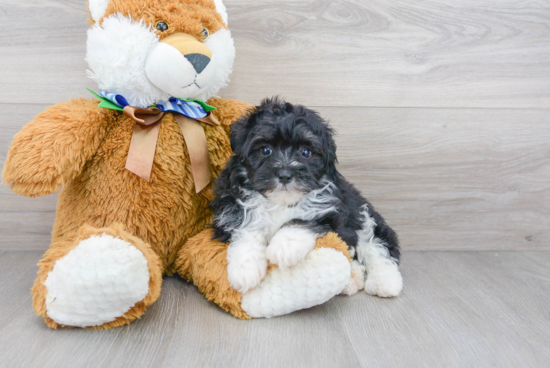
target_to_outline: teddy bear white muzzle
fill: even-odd
[[[86,59],[90,67],[88,75],[98,83],[99,89],[124,96],[130,105],[145,108],[160,101],[167,101],[171,97],[200,99],[206,101],[221,89],[227,85],[235,56],[235,50],[230,31],[224,28],[211,33],[209,38],[203,42],[188,34],[176,33],[161,39],[151,26],[141,21],[136,21],[120,13],[116,13],[104,18],[101,24],[97,23],[88,31],[87,52]]]
[[[212,51],[202,43],[196,40],[193,36],[182,33],[176,33],[161,40],[148,55],[145,66],[146,75],[150,82],[158,88],[174,97],[197,97],[202,93],[202,89],[207,86],[213,75],[213,68],[209,68],[212,60]]]

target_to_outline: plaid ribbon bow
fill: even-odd
[[[202,101],[190,99],[180,99],[172,97],[167,101],[157,102],[155,106],[160,110],[164,112],[175,112],[193,119],[198,119],[206,117],[209,111],[211,111],[215,108],[206,104]],[[126,99],[121,95],[115,94],[99,90],[99,95],[122,109],[129,105]]]
[[[160,121],[165,112],[171,112],[180,128],[187,146],[195,185],[195,189],[198,194],[211,180],[211,174],[208,147],[204,130],[199,121],[212,125],[219,125],[218,121],[211,113],[215,108],[199,100],[171,98],[167,101],[157,102],[154,106],[144,109],[129,105],[127,101],[122,95],[101,91],[97,94],[88,89],[93,94],[101,100],[99,107],[121,111],[136,122],[129,150],[125,168],[146,180],[150,179],[160,126]]]

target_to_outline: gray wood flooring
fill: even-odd
[[[28,291],[34,280],[39,251],[2,251],[0,255],[0,366],[9,367],[316,367],[550,367],[550,277],[548,271],[550,252],[406,252],[402,269],[405,281],[404,293],[396,299],[380,299],[361,293],[352,297],[337,297],[321,306],[274,319],[243,321],[236,319],[209,302],[191,285],[178,278],[166,278],[161,297],[141,319],[128,326],[106,331],[91,331],[76,329],[50,330],[31,310],[31,297]]]

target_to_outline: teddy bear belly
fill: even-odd
[[[147,242],[163,261],[166,267],[174,261],[177,251],[189,237],[201,231],[211,219],[211,213],[208,207],[211,189],[207,188],[200,193],[196,194],[187,156],[180,133],[176,134],[170,128],[161,130],[151,177],[149,182],[124,169],[128,143],[124,144],[116,139],[108,140],[79,177],[65,186],[60,193],[56,220],[52,234],[53,242],[77,231],[84,223],[98,228],[107,227],[115,223],[122,223],[128,232]]]

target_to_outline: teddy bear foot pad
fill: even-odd
[[[55,240],[40,262],[38,275],[33,288],[33,305],[37,314],[44,317],[49,327],[56,328],[60,326],[91,328],[109,328],[126,324],[140,317],[151,304],[159,298],[162,281],[162,265],[158,257],[147,243],[126,232],[124,226],[116,224],[103,228],[96,228],[86,225],[82,226],[77,232]]]
[[[97,236],[93,236],[80,242],[77,246],[64,257],[58,260],[45,281],[45,285],[48,291],[46,298],[47,315],[53,320],[59,324],[82,327],[95,326],[110,322],[123,315],[133,306],[148,295],[150,274],[147,265],[147,261],[143,254],[131,244],[113,236],[104,234]]]
[[[319,248],[309,253],[304,261],[298,265],[287,270],[275,269],[267,275],[263,282],[255,289],[243,294],[242,299],[242,308],[251,318],[267,318],[284,315],[295,311],[308,308],[322,304],[341,292],[349,282],[351,270],[350,262],[343,253],[331,248]]]

